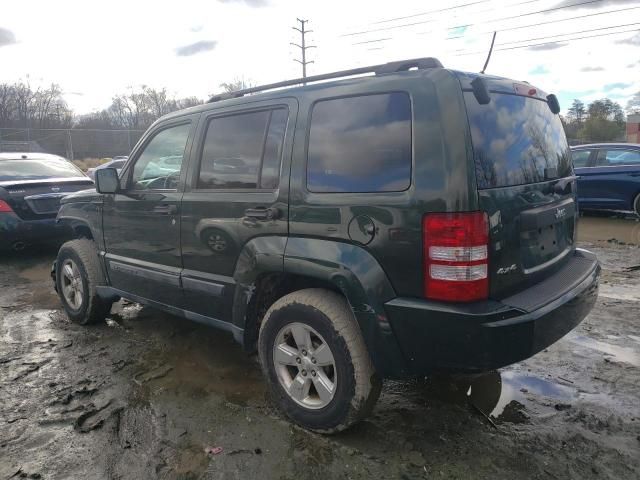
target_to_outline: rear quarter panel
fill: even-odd
[[[290,183],[290,206],[289,227],[291,237],[310,237],[357,245],[363,249],[379,263],[398,295],[423,296],[421,217],[427,212],[458,211],[477,209],[477,196],[473,171],[469,167],[470,140],[460,85],[453,73],[443,69],[427,70],[344,81],[330,88],[319,85],[309,89],[308,93],[300,98],[300,112],[296,131]],[[306,181],[308,136],[313,105],[318,101],[327,99],[388,92],[405,92],[410,96],[412,112],[412,182],[407,190],[398,192],[354,193],[318,193],[308,191]],[[371,219],[375,230],[372,240],[365,245],[353,239],[353,224],[350,236],[350,225],[357,217],[365,215]]]

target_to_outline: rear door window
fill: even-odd
[[[598,157],[598,166],[605,166],[640,165],[640,151],[616,149],[612,149],[608,150],[600,150]]]
[[[464,96],[468,114],[473,146],[473,152],[478,188],[482,189],[535,183],[571,175],[572,169],[570,152],[559,116],[553,114],[546,102],[535,98],[509,94],[492,93],[490,104],[480,105],[471,92],[465,92]]]
[[[288,110],[283,108],[242,113],[221,117],[214,117],[209,122],[203,147],[197,189],[274,189],[278,187],[284,137],[288,118]]]
[[[320,101],[313,106],[309,138],[307,172],[307,188],[313,192],[389,192],[406,190],[411,182],[412,147],[411,128],[411,105],[409,96],[404,92],[358,96]]]
[[[589,162],[589,158],[591,154],[591,150],[581,150],[572,152],[572,159],[574,168],[578,168],[587,167]]]

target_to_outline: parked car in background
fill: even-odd
[[[66,194],[93,187],[93,182],[79,169],[69,161],[59,156],[41,153],[10,153],[0,153],[0,249],[23,250],[28,244],[63,241],[70,234],[69,226],[57,225],[55,221],[61,198]]]
[[[119,174],[126,162],[128,158],[127,156],[119,156],[111,158],[111,160],[94,168],[90,168],[87,170],[87,174],[91,179],[95,180],[95,171],[99,169],[106,168],[115,168]]]
[[[571,148],[575,173],[578,177],[578,200],[580,208],[584,210],[604,210],[628,213],[633,212],[640,216],[640,144],[611,143],[581,145]]]

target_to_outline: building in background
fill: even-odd
[[[627,120],[626,133],[627,142],[632,143],[640,143],[640,114],[633,114],[627,116]]]

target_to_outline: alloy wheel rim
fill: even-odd
[[[309,409],[319,409],[328,405],[335,395],[337,384],[337,375],[334,357],[329,346],[321,335],[311,327],[302,323],[295,322],[286,325],[278,332],[273,348],[273,360],[278,379],[281,385],[290,398],[298,404]]]
[[[82,305],[83,299],[82,278],[81,280],[80,272],[73,260],[67,258],[62,265],[62,290],[66,303],[74,310],[79,310]]]

